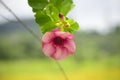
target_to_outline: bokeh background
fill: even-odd
[[[80,25],[80,30],[76,32],[75,33],[75,41],[77,48],[75,54],[68,57],[64,60],[59,61],[69,78],[69,80],[120,80],[120,0],[74,0],[76,6],[75,7],[68,15],[69,18],[74,18]],[[61,72],[58,66],[54,60],[45,56],[44,55],[41,50],[41,42],[39,42],[18,22],[17,21],[12,14],[8,11],[0,4],[0,80],[64,80],[64,77]],[[22,20],[31,27],[30,28],[40,37],[42,37],[42,33],[41,35],[39,27],[35,22],[34,17],[32,10],[29,6],[28,7],[27,0],[3,0],[16,14]]]

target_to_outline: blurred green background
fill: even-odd
[[[39,42],[22,26],[17,22],[13,22],[13,23],[8,22],[0,25],[0,80],[64,80],[64,77],[61,72],[55,61],[45,56],[44,55],[41,50],[41,42]],[[105,34],[101,34],[95,31],[79,31],[75,33],[75,42],[77,47],[76,51],[74,55],[69,56],[64,60],[59,61],[62,66],[67,74],[69,78],[69,80],[120,80],[120,27],[119,25],[110,29],[109,33]],[[34,25],[34,27],[30,27],[40,36],[39,29],[36,25],[34,21],[35,20],[25,20],[26,23],[32,26]]]
[[[120,80],[120,0],[73,0],[76,6],[75,7],[67,16],[67,17],[75,19],[80,25],[80,30],[76,32],[75,33],[75,38],[74,38],[76,45],[76,50],[74,54],[69,56],[64,60],[59,61],[61,65],[65,71],[69,79],[70,80]],[[63,75],[55,61],[55,60],[45,56],[44,55],[41,50],[41,42],[38,42],[33,35],[32,35],[18,22],[16,20],[11,14],[9,11],[7,11],[0,3],[0,80],[65,80]],[[15,14],[27,24],[28,24],[33,31],[40,37],[42,36],[42,35],[38,26],[35,22],[34,18],[34,14],[32,11],[31,7],[29,6],[27,2],[29,0],[1,0],[4,1],[8,6],[8,7],[12,9]]]

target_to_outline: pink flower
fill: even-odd
[[[50,31],[52,32],[47,32],[43,35],[42,40],[42,49],[43,51],[46,56],[49,56],[57,60],[60,60],[66,58],[68,55],[73,54],[76,48],[73,40],[73,35],[68,32],[61,32],[60,30],[56,29],[54,30]]]

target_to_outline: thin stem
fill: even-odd
[[[13,15],[17,20],[19,22],[32,34],[38,41],[41,41],[40,37],[37,36],[32,29],[19,18],[7,5],[1,0],[0,1],[0,3]]]
[[[69,80],[65,72],[60,63],[56,60],[55,59],[56,63],[60,69],[65,79],[65,80]]]
[[[36,33],[34,33],[34,31],[25,23],[11,10],[2,0],[0,0],[0,3],[13,15],[17,20],[19,22],[33,35],[38,41],[41,41],[41,38],[36,35]],[[55,61],[62,73],[65,79],[65,80],[69,80],[64,70],[58,61],[55,60]]]
[[[7,21],[10,22],[14,23],[16,21],[13,21],[4,16],[0,14],[1,17]]]

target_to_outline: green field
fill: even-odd
[[[65,80],[64,77],[61,72],[59,68],[56,64],[54,60],[22,60],[12,61],[8,60],[10,61],[0,61],[0,80]],[[110,65],[105,65],[105,60],[100,62],[90,61],[78,62],[80,63],[73,61],[75,60],[69,59],[68,60],[60,61],[60,63],[64,69],[67,74],[69,78],[69,80],[120,80],[120,67],[117,66],[119,65],[114,66]]]
[[[109,34],[100,34],[94,31],[88,32],[76,32],[75,35],[75,39],[74,39],[76,46],[76,50],[74,54],[74,55],[69,56],[64,60],[60,61],[60,63],[68,76],[69,80],[120,80],[120,27],[116,27],[116,28],[112,30]],[[26,32],[17,31],[9,33],[3,34],[0,35],[0,80],[65,80],[63,75],[59,68],[54,60],[50,59],[43,54],[41,46],[41,42],[38,42],[33,36]]]

